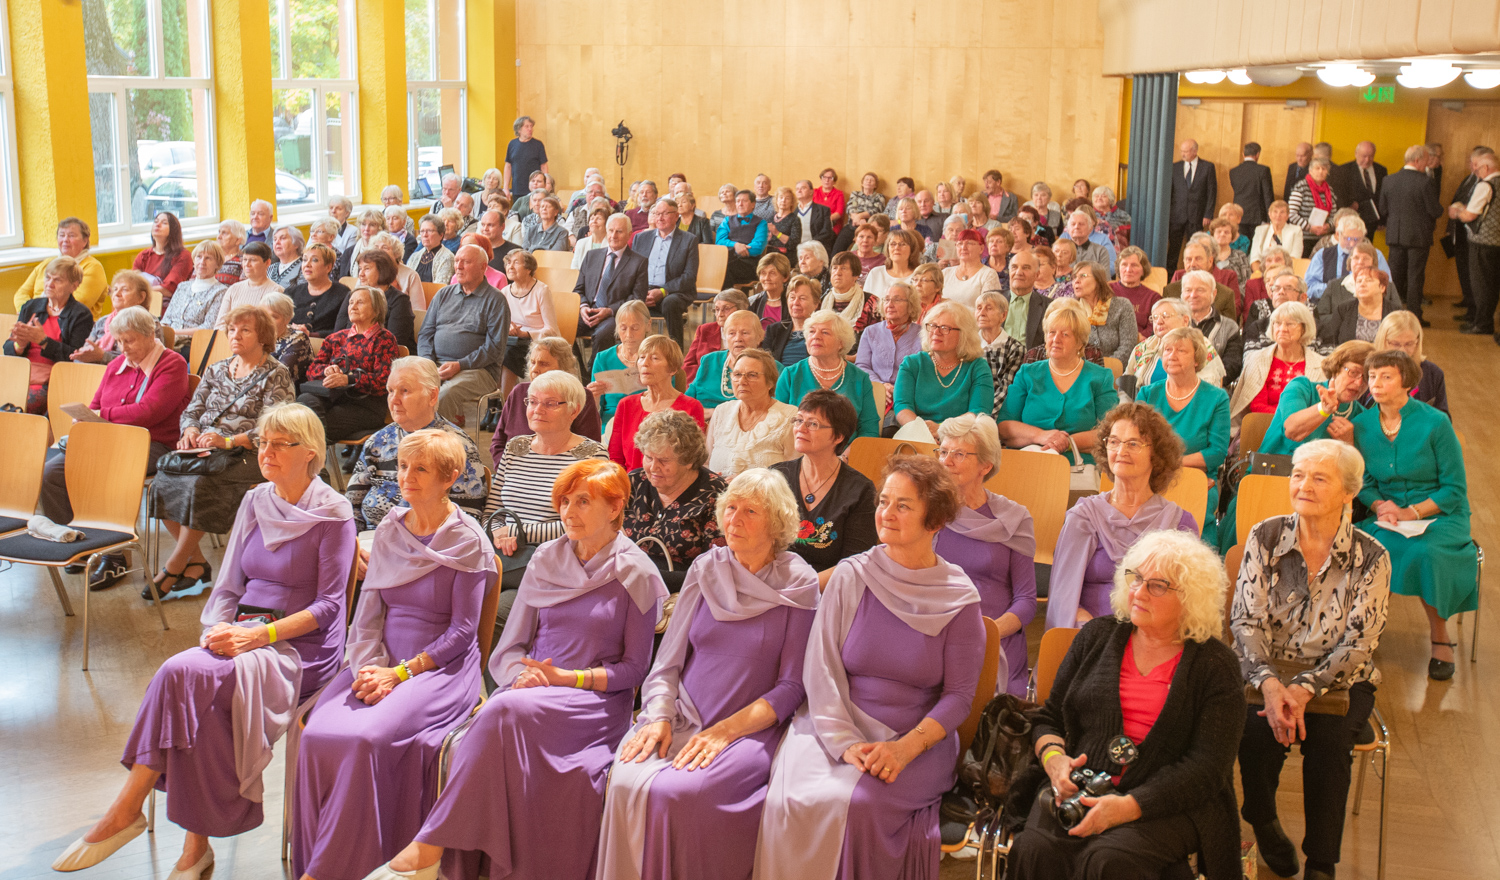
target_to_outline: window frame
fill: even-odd
[[[11,63],[11,48],[8,21],[8,0],[0,0],[0,139],[0,149],[5,150],[4,161],[0,163],[0,175],[4,175],[4,198],[0,208],[10,232],[0,236],[0,247],[16,247],[24,244],[24,230],[21,224],[19,181],[18,142],[15,122],[14,85]]]
[[[198,195],[198,217],[178,218],[186,234],[216,227],[220,221],[214,93],[211,3],[207,0],[184,0],[199,7],[201,24],[200,42],[205,76],[167,76],[162,0],[144,0],[147,7],[150,71],[147,75],[129,76],[86,75],[88,94],[113,94],[115,109],[114,163],[117,202],[121,207],[121,219],[112,223],[96,222],[94,238],[150,231],[154,217],[136,223],[130,218],[131,195],[125,136],[129,129],[129,91],[173,90],[202,91],[203,125],[208,167],[199,171],[199,177],[208,183],[206,190],[200,183]]]
[[[441,0],[425,0],[432,25],[429,29],[429,57],[433,59],[429,72],[436,78],[412,80],[408,71],[406,102],[408,129],[408,155],[409,179],[405,184],[408,189],[408,198],[414,198],[412,187],[418,179],[419,167],[419,135],[416,110],[416,91],[457,91],[461,109],[459,123],[460,144],[457,171],[461,177],[471,176],[469,166],[467,111],[467,18],[465,4],[459,3],[457,43],[459,50],[457,79],[443,79],[436,76],[441,67],[437,62],[440,44],[438,4]]]
[[[273,66],[270,86],[273,92],[285,90],[304,90],[310,92],[314,132],[320,133],[311,158],[316,205],[320,210],[332,195],[329,188],[326,97],[328,93],[341,94],[341,126],[351,139],[350,155],[345,156],[344,195],[357,205],[362,201],[360,170],[361,148],[359,128],[359,89],[357,77],[357,45],[354,0],[336,0],[339,18],[339,78],[295,78],[288,76],[290,51],[289,0],[270,0],[269,5],[278,17],[277,33],[279,69]],[[281,172],[273,155],[273,172]],[[309,206],[295,206],[294,211],[307,211]]]

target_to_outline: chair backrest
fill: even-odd
[[[883,417],[886,411],[888,401],[887,392],[883,383],[879,382],[872,382],[871,384],[877,415]]]
[[[69,437],[65,468],[68,495],[74,514],[72,525],[78,528],[92,527],[134,533],[144,487],[151,435],[142,427],[102,422],[78,422]]]
[[[324,338],[316,337],[309,337],[309,343],[311,351],[315,355],[320,351],[324,343]]]
[[[1103,365],[1112,371],[1114,379],[1118,380],[1124,372],[1124,365],[1118,358],[1110,357],[1103,357]]]
[[[985,654],[969,716],[958,727],[960,738],[959,760],[962,760],[976,733],[984,710],[995,695],[1001,649],[1001,638],[997,621],[988,617],[982,618],[985,631]]]
[[[24,409],[27,401],[29,382],[30,362],[24,357],[0,355],[0,404],[11,404]]]
[[[41,486],[48,442],[49,421],[42,416],[22,413],[0,412],[0,435],[5,438],[5,466],[0,468],[0,515],[28,519],[35,514]]]
[[[354,287],[358,286],[358,278],[355,276],[344,276],[339,279],[342,284],[352,290]]]
[[[1270,413],[1246,413],[1242,419],[1240,427],[1240,443],[1239,448],[1241,456],[1258,450],[1273,419],[1274,415]]]
[[[576,341],[578,321],[581,309],[581,297],[570,288],[561,290],[549,287],[552,302],[561,338],[571,345]]]
[[[727,271],[729,252],[727,247],[715,244],[699,243],[699,264],[697,278],[697,293],[715,295],[723,290],[723,284]]]
[[[1227,643],[1233,646],[1234,639],[1230,627],[1230,621],[1232,606],[1237,584],[1239,571],[1243,561],[1244,548],[1243,544],[1236,544],[1225,555],[1224,559],[1228,582],[1228,589],[1225,597],[1222,638]]]
[[[355,605],[359,580],[358,573],[358,562],[361,548],[357,540],[348,580],[346,584],[346,627],[352,625],[356,609]]]
[[[555,268],[547,268],[539,267],[535,276],[544,283],[553,291],[573,291],[577,282],[579,271],[566,266]]]
[[[160,318],[163,312],[164,293],[163,289],[157,286],[150,287],[150,293],[148,301],[148,311],[155,317]]]
[[[1155,291],[1159,294],[1168,282],[1169,274],[1166,268],[1158,266],[1153,268],[1151,272],[1142,281],[1143,285]]]
[[[1059,667],[1079,630],[1078,628],[1055,627],[1044,632],[1039,648],[1035,677],[1035,702],[1045,702],[1049,695]]]
[[[413,309],[414,321],[414,336],[418,336],[422,328],[427,310],[423,309]]]
[[[189,390],[186,399],[191,400],[202,380],[201,376],[193,374],[189,374],[188,378]]]
[[[105,365],[66,361],[54,363],[48,385],[48,417],[51,422],[54,438],[66,437],[74,426],[73,417],[62,411],[61,407],[66,404],[75,403],[90,404],[105,374]]]
[[[1178,476],[1174,483],[1161,493],[1164,498],[1176,504],[1194,517],[1201,530],[1207,510],[1207,498],[1209,482],[1206,472],[1195,468],[1184,467],[1179,470]],[[1113,482],[1109,477],[1100,475],[1100,492],[1106,492],[1113,488]]]
[[[1037,549],[1035,562],[1052,565],[1054,550],[1068,509],[1070,471],[1067,458],[1056,454],[1007,449],[1002,452],[1000,471],[986,481],[986,488],[1024,506],[1033,517]]]
[[[532,251],[532,255],[536,260],[539,269],[543,268],[554,269],[572,269],[573,251],[549,250]]]
[[[439,284],[435,282],[422,282],[425,297],[427,302],[430,303],[437,292],[441,290],[445,285]]]
[[[1311,263],[1311,258],[1294,258],[1292,262],[1292,268],[1299,278],[1305,277],[1308,269]]]
[[[227,334],[221,331],[215,337],[213,328],[201,328],[193,331],[189,351],[188,364],[190,372],[198,374],[210,341],[213,341],[213,348],[208,357],[207,365],[232,357],[232,353]]]
[[[0,314],[0,339],[4,339],[8,338],[11,330],[17,320],[17,314]]]
[[[497,574],[487,586],[481,607],[478,622],[477,637],[481,658],[481,668],[486,668],[494,646],[495,638],[495,623],[497,619],[500,591],[500,578],[499,573],[502,569],[502,563],[497,554],[495,561]]]
[[[887,460],[896,454],[914,454],[931,456],[935,453],[936,445],[927,443],[883,438],[862,437],[854,439],[848,448],[847,459],[848,464],[875,483],[878,488],[884,466]]]
[[[176,345],[176,331],[170,326],[162,323],[160,326],[163,344],[169,349],[175,349]]]
[[[1289,478],[1262,474],[1249,474],[1242,479],[1238,488],[1238,501],[1236,515],[1236,544],[1244,545],[1252,527],[1270,517],[1291,514],[1293,510],[1290,499]]]
[[[410,351],[407,346],[402,345],[398,345],[398,357],[406,357],[410,355]]]

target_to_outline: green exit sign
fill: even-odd
[[[1394,103],[1394,86],[1376,86],[1372,85],[1365,88],[1361,94],[1361,101],[1368,103]]]

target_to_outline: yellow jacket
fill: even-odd
[[[72,295],[76,300],[90,309],[96,320],[109,310],[108,283],[106,272],[100,261],[91,254],[86,253],[79,258],[78,263],[83,275],[82,282]],[[44,269],[51,262],[50,258],[38,264],[15,293],[14,302],[17,312],[26,301],[36,296],[44,295]]]

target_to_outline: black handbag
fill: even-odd
[[[1007,693],[1000,693],[986,705],[970,747],[958,763],[956,785],[942,796],[940,807],[940,818],[945,832],[951,830],[956,834],[958,827],[966,828],[983,818],[987,820],[1001,810],[1015,780],[1035,759],[1031,735],[1033,715],[1039,706]]]
[[[493,533],[497,525],[505,525],[508,521],[517,539],[517,548],[514,554],[507,555],[496,552],[501,561],[502,573],[501,583],[502,589],[518,589],[525,569],[535,551],[536,547],[527,542],[522,521],[517,513],[502,507],[487,517],[483,525],[485,533],[489,538],[493,549],[494,543]]]
[[[1290,477],[1292,470],[1292,456],[1257,452],[1249,452],[1245,458],[1247,463],[1245,474],[1257,474]]]
[[[208,449],[186,451],[176,450],[164,454],[157,462],[158,473],[181,476],[212,476],[222,474],[231,467],[243,463],[245,450],[238,448],[233,449]]]

